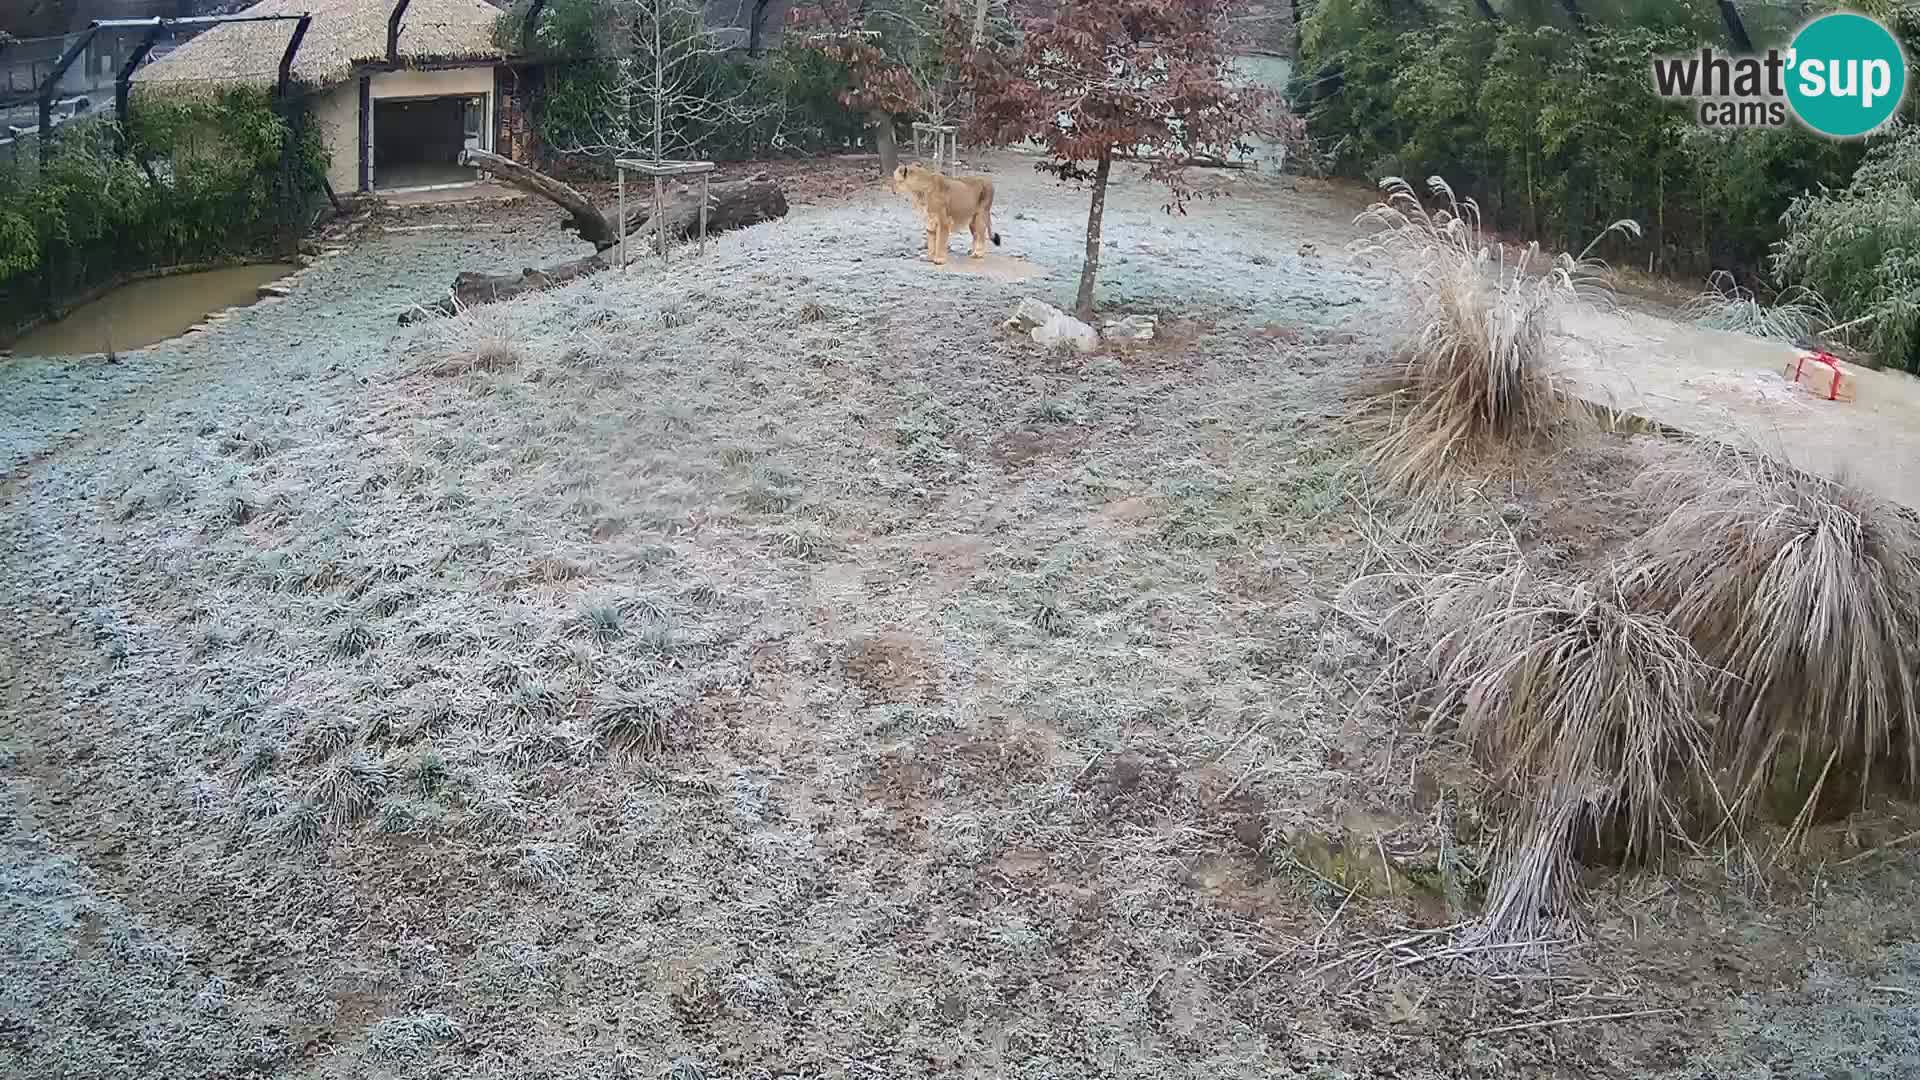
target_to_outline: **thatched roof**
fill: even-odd
[[[223,24],[206,30],[135,74],[134,85],[148,90],[272,84],[294,25],[293,21]],[[311,13],[312,23],[293,64],[292,80],[311,90],[348,80],[358,64],[384,62],[391,0],[262,0],[245,10],[248,15]],[[413,65],[498,60],[506,54],[494,41],[494,28],[501,11],[484,0],[412,0],[401,25],[398,50],[400,62]]]

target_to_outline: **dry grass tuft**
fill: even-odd
[[[1371,450],[1370,461],[1396,489],[1442,487],[1459,466],[1481,459],[1491,449],[1545,437],[1569,415],[1549,367],[1547,336],[1564,304],[1603,302],[1611,297],[1604,285],[1604,265],[1589,257],[1595,245],[1616,232],[1638,237],[1639,225],[1626,219],[1613,224],[1578,257],[1563,253],[1548,259],[1534,243],[1510,260],[1504,247],[1484,235],[1476,203],[1459,199],[1442,178],[1432,177],[1428,188],[1446,201],[1446,208],[1429,212],[1405,180],[1390,177],[1381,183],[1387,197],[1359,216],[1356,223],[1378,225],[1380,230],[1357,244],[1358,253],[1387,262],[1403,275],[1404,321],[1391,365],[1369,388],[1367,404],[1385,411],[1385,430]]]
[[[1755,781],[1780,782],[1779,769],[1791,765],[1794,791],[1804,794],[1803,816],[1837,764],[1836,778],[1863,779],[1892,757],[1910,785],[1920,779],[1920,528],[1895,508],[1838,483],[1802,473],[1759,454],[1720,450],[1678,459],[1642,475],[1642,487],[1669,506],[1668,517],[1633,545],[1630,581],[1636,604],[1666,613],[1707,659],[1734,677],[1721,698],[1716,750],[1722,762],[1739,769],[1736,808],[1745,807]],[[1820,771],[1818,778],[1799,774],[1807,767]]]
[[[1691,299],[1683,308],[1684,317],[1700,325],[1770,340],[1798,343],[1832,326],[1835,320],[1825,299],[1817,292],[1797,286],[1788,288],[1775,296],[1772,303],[1762,303],[1752,291],[1738,284],[1731,273],[1719,269],[1709,277],[1707,290]]]
[[[527,329],[523,314],[509,304],[466,307],[456,304],[456,311],[450,316],[436,315],[423,320],[412,343],[413,350],[422,357],[404,372],[409,375],[456,376],[474,372],[491,373],[513,369],[526,358]]]
[[[1682,808],[1674,795],[1703,765],[1702,701],[1715,675],[1684,637],[1661,617],[1635,612],[1615,590],[1543,580],[1516,558],[1504,569],[1447,574],[1431,580],[1421,600],[1432,642],[1428,658],[1437,675],[1436,718],[1458,718],[1461,735],[1513,797],[1515,806],[1500,844],[1483,927],[1495,939],[1536,940],[1551,915],[1565,910],[1574,885],[1575,852],[1586,840],[1621,842],[1629,859],[1656,853]]]

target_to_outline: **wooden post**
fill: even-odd
[[[656,172],[654,179],[654,219],[656,227],[657,247],[663,263],[667,260],[668,248],[664,210],[664,178]]]
[[[617,226],[618,234],[616,259],[619,267],[624,269],[627,263],[626,225],[625,168],[616,160],[618,200],[618,211]]]
[[[702,172],[701,180],[700,228],[698,250],[699,254],[703,256],[707,230],[707,221],[710,192],[710,172]]]

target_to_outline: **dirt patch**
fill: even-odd
[[[1018,430],[1005,433],[991,440],[987,452],[988,458],[1005,471],[1012,472],[1046,459],[1069,456],[1085,447],[1090,439],[1090,433],[1083,429],[1058,427],[1033,430]]]
[[[871,701],[885,703],[930,703],[938,700],[940,680],[939,670],[925,642],[902,631],[887,631],[851,643],[843,666],[847,679],[865,692]]]
[[[1005,282],[1021,282],[1048,275],[1048,270],[1026,259],[990,253],[978,259],[954,253],[945,264],[927,264],[930,268],[937,272],[972,275]]]

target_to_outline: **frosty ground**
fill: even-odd
[[[498,211],[496,229],[375,235],[303,278],[291,299],[125,360],[16,361],[0,370],[0,422],[14,463],[0,548],[7,608],[0,933],[0,1066],[42,1076],[1396,1076],[1907,1076],[1920,1066],[1912,854],[1865,849],[1901,835],[1892,810],[1819,832],[1804,865],[1765,881],[1729,879],[1725,852],[1686,852],[1658,870],[1594,870],[1590,924],[1513,967],[1449,951],[1448,927],[1470,916],[1488,795],[1482,777],[1404,701],[1406,664],[1347,586],[1493,533],[1572,563],[1593,558],[1637,513],[1625,485],[1660,440],[1598,436],[1453,512],[1438,535],[1408,533],[1403,508],[1369,489],[1340,400],[1345,375],[1378,348],[1392,283],[1344,256],[1354,193],[1230,176],[1232,195],[1169,218],[1158,190],[1127,174],[1113,195],[1102,298],[1109,312],[1159,314],[1161,341],[1083,358],[1046,355],[997,326],[1023,295],[1070,299],[1086,205],[1012,157],[994,160],[1006,252],[1051,272],[1018,284],[928,267],[906,205],[876,187],[718,242],[705,258],[630,270],[413,330],[393,318],[465,269],[515,270],[577,253],[537,208]]]

